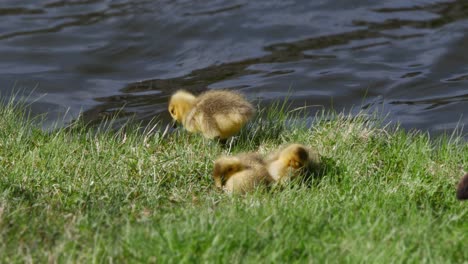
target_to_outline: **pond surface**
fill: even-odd
[[[382,0],[258,1],[223,0],[150,1],[138,0],[116,1],[67,0],[37,1],[6,0],[0,7],[0,92],[4,98],[19,90],[27,93],[34,113],[48,113],[50,121],[67,112],[65,123],[83,112],[86,119],[95,121],[118,110],[122,120],[134,113],[140,120],[148,120],[158,115],[164,122],[169,119],[166,109],[168,98],[173,91],[182,88],[196,92],[225,88],[243,91],[249,99],[266,104],[289,95],[294,108],[306,106],[311,116],[323,109],[354,111],[377,107],[392,120],[401,122],[404,127],[421,129],[436,134],[468,124],[468,1],[402,0],[386,1]]]

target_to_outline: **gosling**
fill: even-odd
[[[468,173],[463,176],[458,185],[457,192],[457,198],[460,200],[467,200],[468,198]]]
[[[217,159],[214,165],[213,177],[216,187],[221,189],[228,194],[244,194],[253,190],[260,186],[268,186],[272,181],[272,180],[265,166],[266,165],[263,159],[259,154],[253,153],[247,153],[234,156],[224,156]]]
[[[205,137],[211,139],[218,138],[221,140],[225,140],[239,132],[252,117],[255,112],[254,107],[240,94],[235,92],[223,90],[213,91],[206,91],[197,97],[186,91],[180,90],[171,96],[168,109],[173,119],[183,125],[188,132],[199,132]]]
[[[306,173],[310,169],[316,169],[320,163],[320,159],[319,155],[303,145],[299,144],[291,144],[277,152],[271,155],[267,159],[267,169],[273,180],[280,183],[284,183]]]

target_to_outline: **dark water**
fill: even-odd
[[[50,1],[31,1],[7,0],[0,3],[0,91],[3,97],[9,96],[12,90],[32,91],[29,99],[36,113],[48,112],[51,120],[69,110],[66,121],[75,118],[80,111],[84,111],[87,120],[97,120],[118,110],[123,119],[132,114],[145,121],[159,114],[164,121],[169,118],[166,111],[168,97],[174,90],[182,88],[198,92],[208,89],[228,88],[243,91],[251,100],[259,100],[264,104],[283,98],[289,94],[294,106],[307,106],[312,117],[317,110],[333,108],[338,111],[374,107],[381,109],[392,119],[401,122],[405,128],[417,128],[437,134],[468,123],[468,1],[403,0],[387,1],[382,0],[260,1],[149,1],[137,0],[115,1],[68,0]]]

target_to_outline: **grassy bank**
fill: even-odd
[[[277,109],[257,118],[243,133],[230,152],[235,153],[257,149],[265,154],[284,143],[299,142],[312,146],[324,157],[324,173],[310,184],[294,185],[283,189],[263,190],[241,197],[229,197],[212,189],[211,171],[214,159],[229,150],[195,135],[179,131],[168,133],[137,130],[130,127],[117,131],[103,129],[92,133],[78,125],[48,133],[39,130],[23,112],[12,105],[0,108],[0,262],[44,261],[77,262],[142,262],[173,263],[198,261],[243,263],[280,261],[331,262],[406,262],[461,263],[467,260],[466,240],[468,232],[468,204],[455,200],[455,184],[464,171],[468,171],[468,145],[460,138],[430,139],[427,135],[387,129],[363,115],[357,118],[335,115],[331,121],[321,117],[309,128],[298,123],[285,130],[286,114]]]

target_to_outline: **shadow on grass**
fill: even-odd
[[[320,163],[314,163],[305,170],[304,175],[302,179],[302,184],[308,187],[318,186],[323,178],[326,176],[333,177],[338,185],[341,181],[342,177],[347,170],[343,165],[337,165],[336,161],[330,157],[321,156]]]

